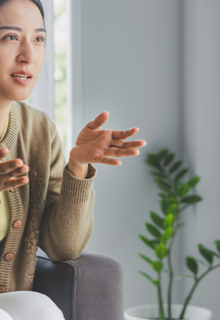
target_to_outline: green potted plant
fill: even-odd
[[[220,259],[220,240],[214,241],[216,251],[209,249],[202,244],[198,244],[198,252],[203,260],[199,258],[190,256],[186,256],[185,261],[189,273],[178,276],[178,280],[186,277],[190,277],[194,280],[191,288],[182,305],[176,305],[172,304],[172,289],[174,277],[174,273],[171,258],[171,253],[174,240],[178,230],[183,225],[179,222],[181,213],[190,206],[203,200],[199,195],[192,193],[193,188],[199,183],[200,177],[195,175],[186,182],[181,181],[189,171],[189,168],[181,168],[183,161],[181,160],[175,161],[175,154],[168,149],[164,149],[155,154],[147,154],[146,163],[153,168],[152,174],[158,187],[161,191],[158,195],[160,198],[159,202],[162,213],[161,216],[153,211],[149,212],[151,222],[146,222],[145,225],[148,232],[153,238],[149,238],[143,235],[139,234],[140,239],[153,253],[153,259],[139,252],[139,256],[151,265],[153,271],[156,272],[156,277],[151,276],[140,270],[138,272],[142,275],[156,287],[157,291],[158,303],[155,305],[148,305],[135,307],[125,310],[124,315],[126,320],[163,319],[211,320],[212,312],[207,309],[188,305],[195,290],[200,282],[208,273],[217,268],[220,267],[220,263],[213,264],[214,258]],[[161,281],[163,273],[169,276],[166,304],[163,303],[163,299],[161,287]],[[199,274],[199,263],[206,267],[205,271]]]

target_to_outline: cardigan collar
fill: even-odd
[[[8,129],[6,134],[4,138],[0,143],[0,148],[5,147],[11,150],[15,147],[16,144],[20,126],[20,117],[18,107],[19,109],[19,103],[15,101],[12,101],[11,106],[10,113],[10,119]],[[6,159],[8,155],[7,156],[3,158]]]

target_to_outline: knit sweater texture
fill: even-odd
[[[58,262],[77,259],[85,247],[92,233],[94,220],[93,212],[94,198],[93,181],[96,175],[96,170],[90,163],[86,179],[76,178],[68,169],[64,155],[62,143],[54,122],[43,112],[36,109],[22,101],[13,101],[11,105],[9,126],[6,135],[0,143],[0,148],[5,147],[9,149],[7,156],[1,159],[2,163],[19,158],[23,160],[23,163],[29,166],[29,172],[25,175],[29,176],[29,182],[11,192],[6,190],[10,207],[10,221],[7,235],[0,243],[0,293],[24,290],[32,290],[37,257],[36,253],[39,246],[53,262]]]
[[[10,220],[10,207],[7,194],[7,191],[4,191],[0,192],[0,242],[2,241],[7,234],[8,232]],[[4,138],[7,132],[9,124],[10,118],[10,114],[9,112],[6,125],[2,135],[0,139],[0,143]]]

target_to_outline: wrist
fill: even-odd
[[[85,179],[88,174],[88,164],[79,164],[73,161],[69,160],[69,162],[67,166],[67,169],[76,177],[81,179]]]

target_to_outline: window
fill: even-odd
[[[47,37],[45,61],[36,83],[30,95],[25,101],[33,107],[46,113],[55,123],[63,145],[63,150],[66,159],[68,162],[71,143],[71,117],[68,115],[72,112],[67,112],[67,88],[66,65],[68,30],[68,19],[66,7],[66,2],[70,0],[42,0],[42,4],[45,12],[45,23],[47,31]]]
[[[61,138],[63,145],[66,158],[67,161],[69,157],[69,153],[67,141],[69,136],[68,124],[67,99],[67,88],[66,67],[66,63],[67,43],[68,35],[67,24],[68,20],[66,8],[66,0],[54,0],[54,44],[55,64],[54,68],[55,90],[55,117],[57,129]]]

